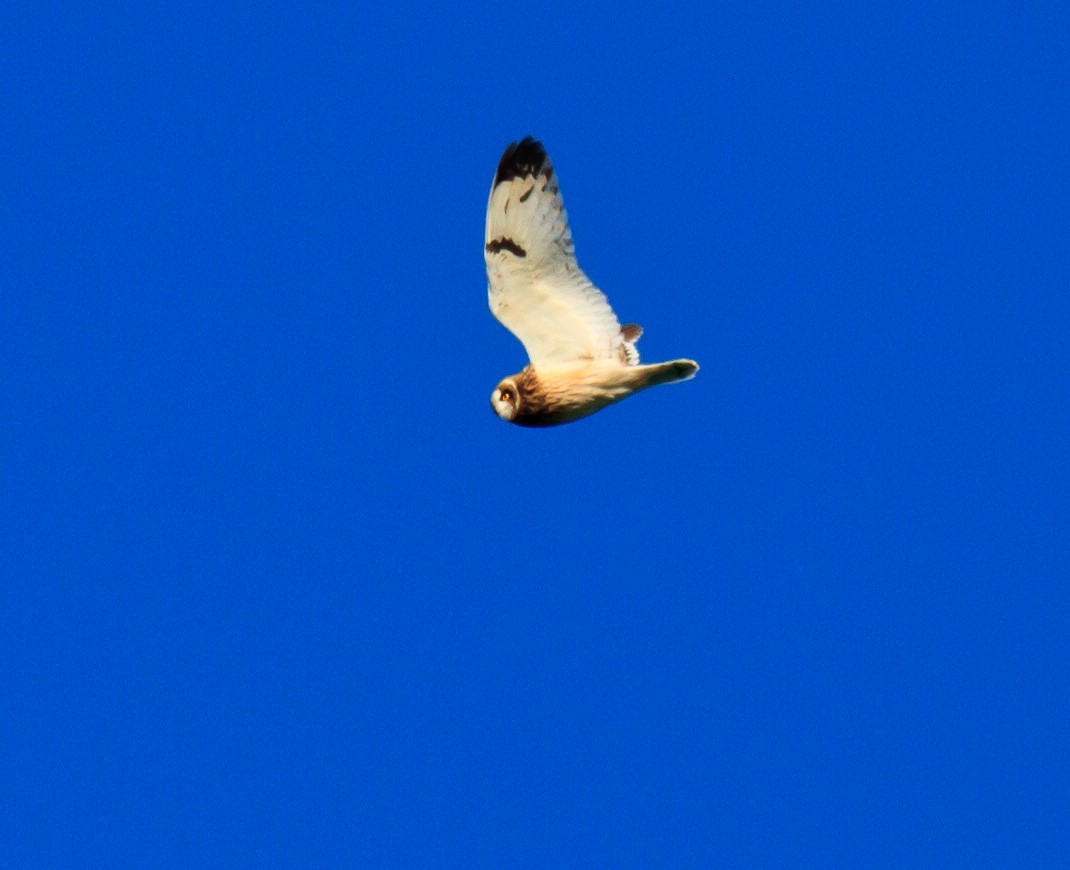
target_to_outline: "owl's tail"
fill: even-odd
[[[646,370],[646,387],[686,380],[694,377],[699,368],[697,363],[688,359],[681,359],[673,361],[641,367]]]

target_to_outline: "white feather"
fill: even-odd
[[[507,149],[489,197],[486,222],[485,249],[490,307],[496,318],[522,342],[535,368],[585,360],[637,361],[633,343],[624,341],[618,320],[606,298],[578,266],[556,175],[541,146],[529,138]],[[522,155],[534,156],[535,165],[509,167],[508,162],[520,147]]]

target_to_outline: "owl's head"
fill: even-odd
[[[490,399],[493,410],[500,418],[506,421],[512,421],[518,411],[520,403],[520,393],[515,379],[511,377],[501,381],[492,394]]]

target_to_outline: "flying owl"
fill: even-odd
[[[542,427],[575,421],[648,387],[689,379],[699,370],[696,362],[686,359],[641,366],[635,345],[643,331],[637,324],[620,324],[606,297],[579,268],[555,172],[542,144],[530,137],[508,145],[498,166],[488,201],[485,246],[489,302],[493,315],[521,341],[531,362],[519,373],[501,381],[490,398],[493,409],[501,419],[523,426]]]

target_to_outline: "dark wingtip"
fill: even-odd
[[[529,135],[518,142],[511,143],[506,149],[498,166],[494,182],[495,186],[516,177],[534,176],[541,170],[548,157],[542,144]]]
[[[682,359],[671,362],[676,374],[675,380],[686,380],[694,377],[699,369],[699,365],[695,361],[687,359]]]

